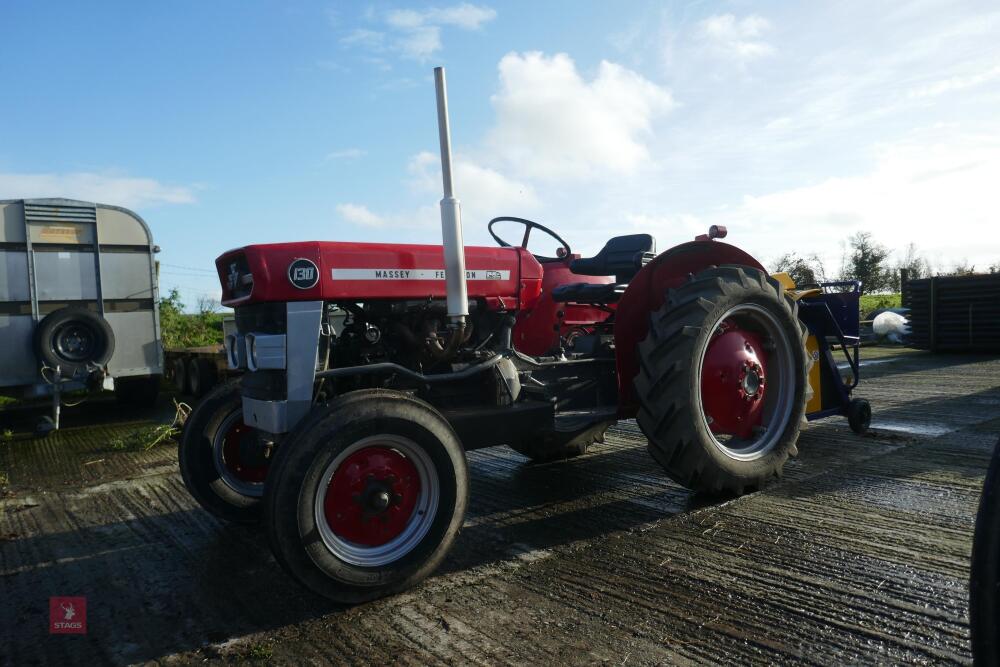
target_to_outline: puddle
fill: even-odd
[[[935,437],[947,434],[956,431],[960,427],[939,423],[926,423],[922,424],[907,422],[880,420],[875,420],[871,425],[874,429]]]
[[[866,360],[859,361],[859,367],[864,367],[898,361],[904,358],[902,357],[890,357],[890,358]],[[851,368],[849,363],[841,363],[837,365],[838,369],[843,370]]]

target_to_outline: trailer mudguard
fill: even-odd
[[[637,346],[647,335],[651,315],[662,306],[668,289],[678,286],[688,277],[712,266],[734,264],[765,270],[759,262],[743,250],[723,242],[712,240],[686,242],[660,254],[642,268],[630,282],[617,307],[615,325],[615,347],[619,396],[619,417],[624,418],[634,417],[638,409],[632,381],[638,372]]]

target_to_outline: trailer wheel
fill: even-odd
[[[52,368],[61,367],[64,377],[70,377],[95,365],[102,366],[109,361],[114,351],[115,343],[114,334],[108,322],[95,312],[80,307],[69,307],[56,310],[44,317],[35,329],[34,336],[34,348],[39,361]]]
[[[269,446],[258,438],[257,432],[244,424],[242,414],[242,401],[238,383],[229,383],[218,387],[207,395],[197,404],[185,423],[179,443],[179,466],[185,486],[203,508],[219,518],[238,523],[256,523],[260,514],[260,502],[271,463]]]
[[[406,589],[429,575],[442,561],[460,529],[467,504],[468,484],[465,456],[461,443],[446,420],[431,406],[406,394],[385,390],[362,390],[344,395],[314,410],[282,444],[267,483],[265,498],[265,524],[271,547],[278,561],[304,586],[338,603],[359,603]]]
[[[808,363],[805,347],[806,331],[797,318],[797,303],[787,295],[779,283],[757,269],[738,266],[720,266],[703,271],[669,292],[662,307],[652,315],[649,333],[638,349],[640,371],[633,382],[641,404],[636,420],[649,441],[649,451],[671,478],[694,491],[740,493],[763,486],[770,479],[779,476],[788,457],[797,454],[796,443],[805,409]]]
[[[861,435],[867,432],[871,424],[872,414],[870,403],[864,399],[854,399],[849,403],[848,410],[848,422],[851,429],[856,433]]]
[[[510,447],[519,453],[537,463],[547,462],[572,458],[586,453],[590,446],[596,442],[603,442],[606,430],[614,422],[605,422],[589,426],[582,430],[567,432],[552,431],[511,443]]]
[[[178,394],[184,395],[188,394],[188,383],[187,366],[183,357],[179,357],[172,362],[172,375],[175,388]]]
[[[202,396],[214,387],[216,383],[216,368],[212,363],[205,359],[198,357],[192,357],[188,365],[188,371],[187,380],[191,394],[197,398]]]

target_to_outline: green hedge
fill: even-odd
[[[161,299],[159,307],[160,315],[161,338],[165,348],[196,347],[221,344],[223,340],[222,314],[208,311],[193,314],[183,313],[184,305],[181,301],[178,291],[174,288],[166,298]]]
[[[862,318],[865,318],[868,313],[880,308],[896,308],[901,306],[901,294],[897,293],[892,293],[888,294],[863,294],[860,298],[860,310]]]

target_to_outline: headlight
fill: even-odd
[[[246,364],[248,369],[252,371],[267,369],[285,369],[285,351],[286,339],[285,335],[272,335],[248,333],[245,337]]]
[[[226,335],[224,344],[227,360],[227,364],[230,369],[238,369],[243,368],[247,365],[245,361],[246,353],[242,335]]]

